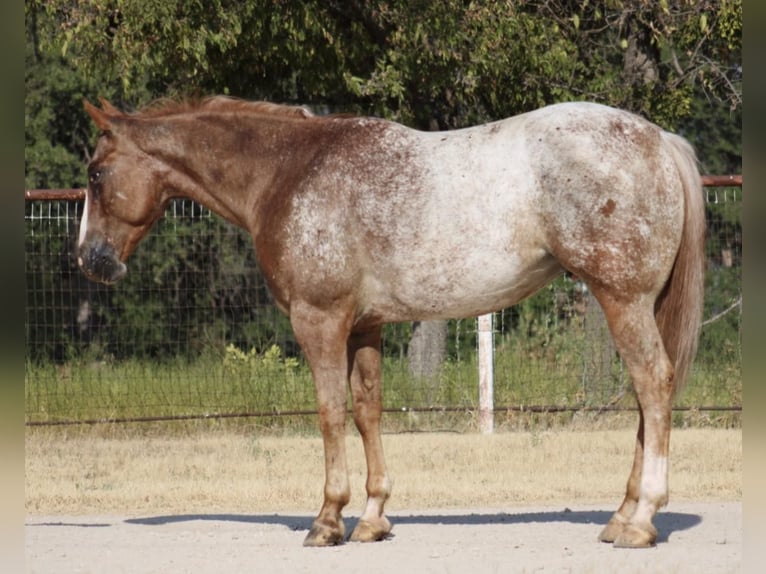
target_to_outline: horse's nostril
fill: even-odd
[[[80,247],[77,260],[82,271],[92,280],[109,284],[117,282],[124,277],[127,271],[127,267],[118,257],[113,247],[107,243],[99,243],[95,245],[86,244]]]

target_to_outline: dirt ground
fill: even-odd
[[[28,515],[25,524],[27,574],[76,574],[275,573],[410,573],[576,572],[581,573],[730,573],[742,571],[742,502],[682,502],[672,503],[654,519],[660,533],[656,547],[644,550],[622,550],[596,541],[596,536],[613,511],[606,505],[561,507],[512,507],[500,509],[397,511],[390,515],[394,527],[391,539],[371,544],[348,543],[335,548],[302,548],[302,541],[311,522],[311,514],[189,514],[125,516],[111,515],[46,516]],[[357,516],[346,516],[347,530],[352,529]]]
[[[321,500],[323,462],[320,437],[271,437],[251,432],[191,432],[183,435],[89,432],[27,432],[25,447],[26,572],[32,574],[128,574],[353,573],[368,574],[538,572],[612,573],[725,573],[742,571],[742,430],[684,429],[673,434],[670,479],[670,505],[654,519],[660,533],[656,547],[645,550],[621,550],[595,540],[621,498],[634,446],[634,430],[498,433],[494,435],[431,433],[383,437],[394,489],[386,511],[394,526],[392,538],[376,544],[351,543],[327,549],[302,548],[302,542]],[[352,499],[346,510],[347,532],[351,531],[364,503],[365,464],[360,441],[351,435],[347,440]]]

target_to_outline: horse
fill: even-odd
[[[703,295],[705,218],[701,179],[694,150],[687,140],[629,112],[590,102],[563,102],[490,123],[446,132],[424,132],[379,118],[348,115],[316,115],[306,108],[215,96],[203,99],[159,102],[127,113],[100,98],[101,108],[84,99],[85,108],[100,132],[87,172],[88,183],[77,245],[77,263],[88,279],[112,284],[127,274],[126,260],[174,198],[190,198],[250,233],[260,268],[277,307],[286,314],[314,379],[325,466],[323,502],[303,543],[308,546],[336,545],[347,541],[342,511],[350,498],[345,446],[348,391],[366,459],[366,505],[348,540],[377,541],[389,537],[392,526],[383,508],[392,491],[381,443],[381,329],[385,323],[472,317],[512,306],[566,272],[583,280],[601,306],[617,350],[630,375],[640,411],[635,450],[624,498],[597,538],[618,547],[649,547],[656,543],[655,513],[668,502],[668,459],[672,401],[693,362],[700,330]]]

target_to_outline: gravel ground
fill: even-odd
[[[394,525],[392,538],[373,544],[350,543],[332,548],[304,548],[301,544],[312,519],[309,514],[250,515],[246,514],[212,514],[121,516],[112,515],[56,516],[27,515],[25,529],[26,572],[34,574],[160,574],[192,573],[198,574],[359,572],[365,574],[452,573],[539,572],[704,573],[709,574],[742,571],[742,502],[673,502],[654,519],[661,535],[655,548],[643,550],[622,550],[596,541],[596,536],[613,511],[607,505],[560,507],[516,507],[500,509],[397,511],[389,516]],[[351,532],[357,516],[346,516],[347,531]]]

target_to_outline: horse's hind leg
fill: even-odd
[[[356,527],[350,536],[352,541],[374,541],[386,538],[392,526],[384,514],[384,505],[390,494],[391,488],[385,465],[380,432],[380,422],[382,409],[381,394],[381,327],[375,327],[369,332],[350,335],[348,349],[349,367],[351,372],[350,383],[353,405],[354,420],[363,441],[368,473],[366,487],[368,497],[365,509]]]
[[[345,422],[347,407],[347,385],[348,377],[347,340],[350,332],[351,314],[324,311],[307,305],[294,304],[291,310],[290,317],[294,332],[312,371],[315,384],[319,414],[319,424],[324,444],[325,471],[324,501],[321,509],[304,541],[304,546],[327,546],[341,543],[344,539],[345,529],[341,512],[350,499],[350,490],[347,471],[345,444]]]
[[[620,547],[650,547],[655,541],[658,534],[651,520],[658,509],[666,504],[668,499],[668,487],[667,476],[674,370],[665,350],[654,316],[654,300],[646,296],[629,303],[598,295],[618,350],[630,373],[641,413],[633,465],[627,485],[625,500],[600,535],[601,540],[613,542]]]

